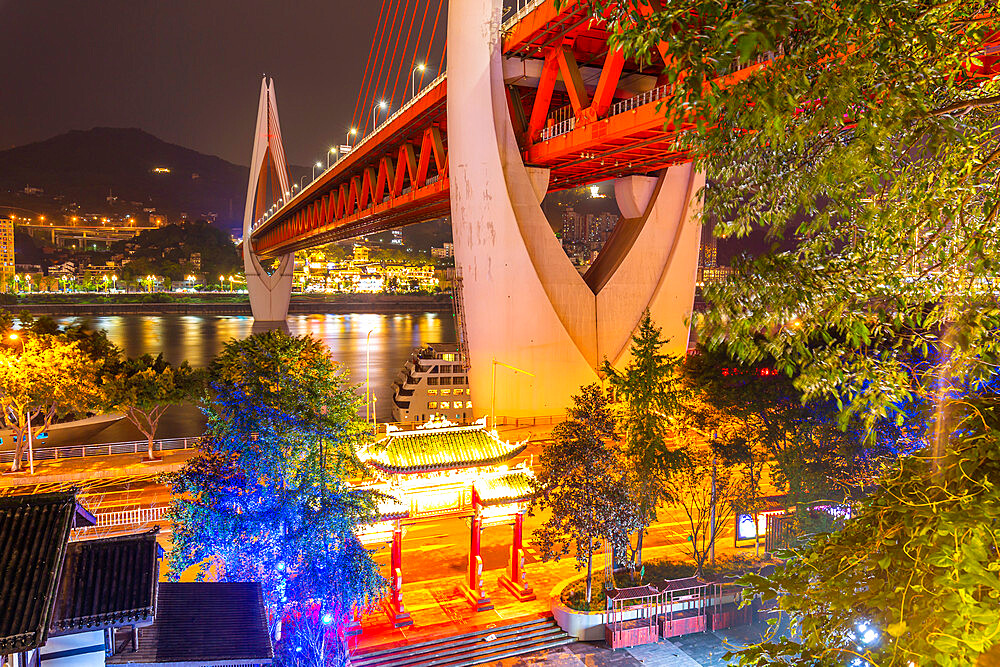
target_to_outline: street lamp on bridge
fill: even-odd
[[[419,72],[423,73],[426,69],[425,63],[420,63],[412,70],[411,81],[411,100],[415,95],[415,81],[416,73]]]
[[[346,142],[346,143],[349,147],[351,143],[351,137],[356,135],[357,134],[357,130],[355,127],[351,127],[347,133]]]
[[[322,169],[322,163],[318,161],[314,164],[312,172],[312,180],[315,180],[316,176],[315,172],[316,168],[318,168]]]
[[[339,156],[338,149],[335,147],[331,147],[327,155],[327,169],[329,169],[330,163],[330,155],[337,153],[338,153],[338,158]]]
[[[387,103],[383,100],[380,100],[377,104],[373,106],[372,114],[373,128],[373,133],[376,129],[377,113],[380,110],[386,110],[388,107]]]

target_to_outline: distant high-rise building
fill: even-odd
[[[714,234],[714,228],[712,224],[707,224],[702,227],[700,251],[699,254],[699,267],[704,268],[713,268],[717,266],[717,240]]]
[[[14,237],[13,219],[9,218],[0,218],[0,290],[6,292],[9,284],[13,279],[15,272]]]

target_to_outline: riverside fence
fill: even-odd
[[[85,457],[106,456],[118,454],[142,454],[148,451],[148,440],[136,441],[86,445],[74,445],[55,447],[45,447],[33,448],[33,456],[35,461]],[[160,439],[154,440],[153,447],[155,452],[195,448],[201,437],[186,438]],[[0,451],[0,464],[11,464],[14,459],[14,451],[10,450]],[[27,459],[26,451],[23,458]]]

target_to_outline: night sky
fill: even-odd
[[[380,0],[61,0],[0,0],[0,149],[40,140],[71,130],[100,126],[141,128],[165,140],[243,165],[249,162],[261,73],[274,77],[284,143],[289,164],[307,165],[323,157],[328,146],[342,143],[355,110],[357,96],[379,16]],[[398,108],[404,87],[409,95],[409,64],[426,0],[416,0],[418,16],[393,107]],[[437,2],[432,2],[423,41],[426,45]],[[442,12],[435,42],[443,42],[446,8]],[[430,59],[435,70],[441,51],[439,44]]]

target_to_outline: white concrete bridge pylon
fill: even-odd
[[[700,192],[705,179],[688,164],[668,169],[657,178],[636,176],[619,179],[615,189],[624,216],[593,266],[584,276],[571,264],[539,206],[548,181],[548,170],[528,168],[523,163],[509,115],[503,81],[499,0],[464,0],[449,6],[448,125],[451,205],[456,264],[461,273],[472,390],[478,417],[492,404],[494,361],[530,372],[533,376],[504,369],[495,372],[496,414],[517,417],[561,414],[579,386],[598,380],[598,369],[605,358],[618,366],[626,361],[629,340],[646,307],[669,339],[669,351],[677,355],[686,352],[695,285],[700,227]]]
[[[264,268],[253,251],[250,240],[252,223],[261,216],[269,204],[290,192],[290,188],[277,111],[273,81],[263,78],[261,85],[243,226],[243,238],[242,251],[252,314],[257,322],[284,322],[287,316],[293,277],[294,254],[290,253],[279,258],[275,269],[271,272]]]

